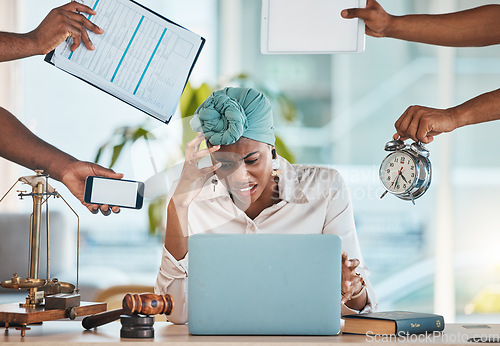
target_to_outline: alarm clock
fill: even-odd
[[[383,160],[380,166],[379,173],[379,177],[386,191],[379,198],[383,198],[388,192],[403,200],[410,200],[415,204],[414,200],[423,195],[429,187],[431,182],[431,164],[429,158],[429,152],[421,142],[415,142],[410,145],[405,144],[403,140],[393,140],[386,143],[385,150],[390,152]]]

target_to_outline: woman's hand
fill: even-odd
[[[344,304],[349,301],[352,296],[355,295],[361,291],[363,287],[361,278],[355,271],[356,267],[361,263],[358,259],[353,259],[349,260],[347,255],[344,251],[342,254],[342,267],[341,286],[342,298],[341,302]]]
[[[176,189],[172,198],[177,208],[182,207],[187,207],[196,197],[200,192],[205,183],[221,165],[221,162],[209,167],[199,168],[198,165],[200,159],[205,156],[211,154],[219,149],[219,145],[200,150],[200,144],[206,139],[200,131],[197,136],[197,137],[188,143],[186,147],[185,160],[180,179]]]

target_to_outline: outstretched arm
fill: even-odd
[[[403,140],[408,138],[425,143],[429,143],[433,140],[435,136],[444,132],[450,132],[459,127],[500,119],[500,89],[478,96],[457,106],[447,109],[437,109],[420,106],[412,106],[407,109],[400,118],[396,121],[395,126],[397,133],[393,136],[395,140],[399,137]]]
[[[342,10],[341,15],[345,18],[362,18],[365,22],[367,35],[378,37],[388,37],[410,41],[444,46],[463,47],[473,47],[486,46],[500,43],[500,25],[497,24],[500,17],[500,5],[488,5],[457,12],[445,14],[429,15],[424,14],[396,16],[387,13],[376,0],[368,0],[366,8],[358,8]]]
[[[15,117],[8,111],[0,107],[0,156],[31,169],[41,169],[52,178],[60,181],[65,184],[72,193],[91,211],[97,213],[99,206],[85,204],[83,200],[84,192],[85,180],[87,176],[93,175],[119,179],[124,176],[93,163],[80,161],[45,142],[31,132]],[[104,205],[100,207],[102,214],[108,215],[110,212],[108,205]],[[119,207],[113,207],[114,213],[119,211]]]
[[[94,24],[79,12],[86,13],[92,15],[97,13],[90,8],[77,2],[72,2],[63,6],[53,9],[36,29],[26,34],[21,34],[0,32],[0,61],[6,61],[18,59],[40,54],[46,54],[54,49],[68,37],[73,37],[74,42],[71,48],[72,52],[79,46],[82,41],[89,50],[93,50],[94,47],[88,35],[87,29],[97,34],[102,34],[103,30]]]

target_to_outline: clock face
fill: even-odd
[[[416,164],[413,158],[408,153],[397,151],[387,156],[382,163],[380,168],[379,175],[382,182],[385,187],[389,192],[397,194],[404,193],[410,190],[416,184],[418,176]]]

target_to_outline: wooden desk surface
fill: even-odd
[[[78,345],[84,346],[91,345],[104,345],[108,346],[120,343],[130,342],[140,345],[149,345],[153,342],[163,342],[170,346],[181,345],[219,345],[223,344],[250,345],[256,344],[263,345],[287,345],[294,344],[321,345],[343,343],[347,343],[353,346],[394,341],[406,343],[460,344],[473,344],[467,340],[472,337],[495,338],[500,338],[500,325],[488,325],[490,328],[466,328],[461,324],[447,324],[445,331],[434,336],[416,335],[389,339],[389,337],[356,335],[322,336],[194,336],[189,334],[187,325],[175,325],[165,322],[156,322],[154,326],[155,332],[155,339],[120,339],[120,322],[116,321],[89,331],[83,329],[80,321],[61,320],[45,322],[41,325],[31,325],[24,338],[20,337],[20,332],[11,328],[6,336],[0,327],[0,344],[4,346],[34,344],[41,346]]]

